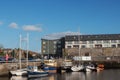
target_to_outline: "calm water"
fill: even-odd
[[[46,77],[37,78],[31,79],[26,78],[28,77],[21,78],[23,77],[11,77],[10,79],[7,77],[1,77],[0,80],[120,80],[120,69],[118,70],[106,70],[99,72],[88,72],[90,73],[76,72],[65,73],[59,74],[53,74]]]

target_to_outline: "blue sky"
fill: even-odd
[[[85,34],[107,34],[120,33],[120,0],[0,0],[0,45],[1,43],[4,47],[5,48],[18,48],[19,46],[19,36],[21,33],[24,38],[26,35],[26,33],[29,33],[29,49],[38,52],[40,49],[40,39],[44,36],[50,34],[62,33],[67,32],[78,32],[80,29],[80,33]],[[23,48],[25,48],[24,46],[23,44]]]

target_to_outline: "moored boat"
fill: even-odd
[[[62,68],[62,69],[67,71],[70,70],[71,70],[72,64],[72,60],[66,59],[62,62],[61,66]]]
[[[74,65],[76,66],[72,66],[71,69],[73,72],[82,71],[84,70],[84,66],[82,65]]]
[[[35,66],[34,65],[33,70],[28,70],[27,73],[28,71],[27,75],[28,73],[28,78],[32,78],[39,77],[47,76],[49,72],[41,70],[38,70],[37,66]]]
[[[27,69],[17,69],[19,70],[14,70],[10,71],[10,74],[13,76],[26,76],[27,74]]]
[[[90,64],[86,66],[85,69],[86,72],[96,71],[96,67],[92,64]]]
[[[44,71],[48,71],[50,73],[56,73],[57,71],[57,63],[55,59],[50,59],[48,60],[44,60],[44,65],[43,69]]]

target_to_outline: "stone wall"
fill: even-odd
[[[120,60],[120,48],[83,48],[81,49],[80,50],[80,56],[90,56],[95,59],[95,58],[99,60],[100,58],[103,59],[108,57],[113,58],[118,60],[119,58]],[[79,54],[79,49],[77,48],[74,48],[70,49],[66,49],[66,54],[70,56],[78,56]]]

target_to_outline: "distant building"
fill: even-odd
[[[65,49],[80,48],[78,47],[83,48],[120,48],[120,34],[106,34],[90,35],[78,35],[80,34],[68,35],[68,34],[64,36],[56,39],[52,38],[53,39],[40,39],[42,40],[41,42],[42,48],[41,46],[41,51],[43,55],[59,56],[62,56],[63,54],[63,48],[65,51]]]
[[[99,34],[97,35],[69,35],[65,36],[65,48],[79,48],[77,47],[84,48],[101,48],[110,47],[108,48],[112,47],[115,47],[116,48],[120,47],[120,34]]]
[[[41,44],[42,44],[41,51],[44,56],[53,57],[62,57],[62,49],[63,49],[65,44],[64,41],[65,41],[64,38],[59,38],[61,39],[56,39],[52,40],[44,39],[40,40],[42,41]]]

